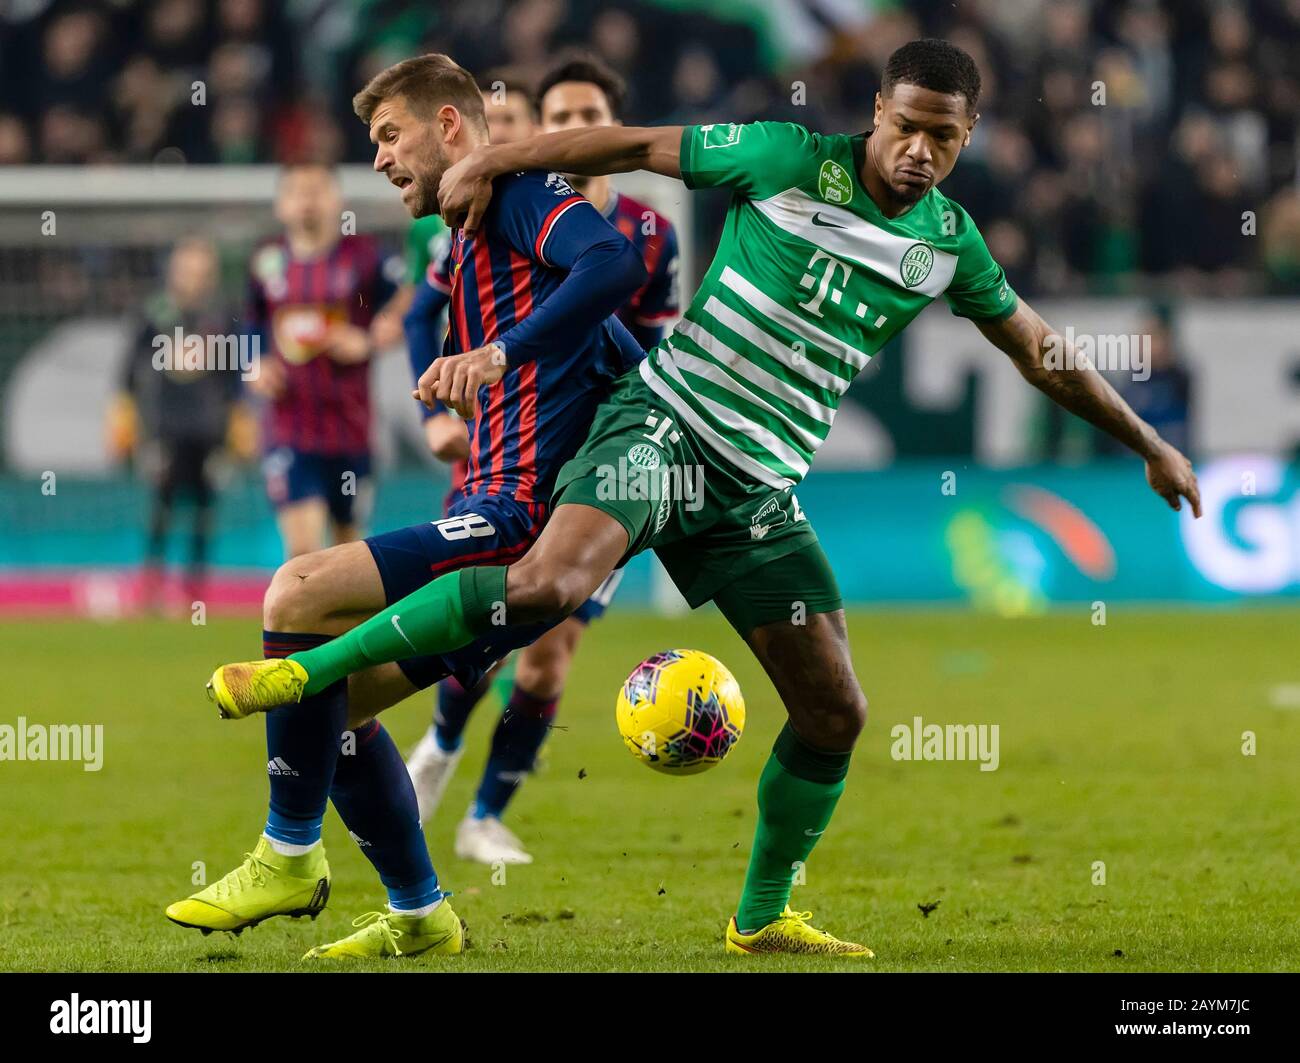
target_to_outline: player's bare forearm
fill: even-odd
[[[1035,312],[1022,301],[1014,313],[997,322],[976,322],[978,328],[991,342],[1010,357],[1023,377],[1059,405],[1117,439],[1145,459],[1153,455],[1161,442],[1155,430],[1139,418],[1108,382],[1082,358],[1062,359],[1062,367],[1047,366],[1045,355],[1053,344],[1066,342]]]
[[[1187,497],[1197,518],[1200,514],[1200,502],[1196,479],[1187,458],[1161,438],[1152,426],[1143,421],[1087,359],[1068,349],[1067,341],[1023,301],[1012,314],[1001,320],[975,323],[987,339],[1010,357],[1021,375],[1055,403],[1125,444],[1146,462],[1148,482],[1175,510],[1181,508],[1180,497]],[[1045,354],[1054,348],[1060,353],[1059,364],[1049,365]]]
[[[543,134],[510,144],[490,145],[478,149],[483,155],[483,175],[490,177],[519,170],[538,169],[593,176],[645,170],[680,179],[680,156],[681,126],[645,127],[605,126]]]
[[[544,170],[586,175],[598,175],[645,170],[680,179],[680,156],[681,126],[649,127],[610,126],[560,131],[513,143],[481,146],[449,168],[441,178],[439,189],[439,212],[448,225],[475,232],[491,196],[491,179],[503,174],[527,170]]]

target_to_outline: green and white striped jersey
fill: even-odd
[[[707,444],[739,472],[778,489],[800,482],[831,426],[841,395],[871,357],[942,293],[956,314],[977,319],[998,319],[1013,312],[1018,300],[965,210],[933,189],[898,219],[885,218],[859,181],[867,136],[820,135],[790,122],[688,126],[682,136],[680,160],[683,179],[689,188],[729,186],[734,194],[717,254],[682,320],[640,366],[645,383]]]

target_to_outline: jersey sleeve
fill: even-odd
[[[764,121],[745,124],[727,123],[687,126],[683,130],[680,148],[680,168],[684,183],[691,189],[727,187],[748,198],[763,198],[799,184],[809,176],[809,167],[815,161],[817,135],[794,123]]]
[[[440,343],[438,339],[443,312],[449,301],[448,296],[431,283],[427,278],[417,286],[412,303],[403,320],[404,331],[413,380],[418,383],[419,378],[438,355]],[[425,419],[432,415],[424,405],[416,401]],[[433,273],[435,267],[431,263],[428,274]]]
[[[423,278],[431,286],[449,299],[451,293],[452,277],[452,246],[451,233],[445,230],[437,239],[433,247],[433,253]]]
[[[574,190],[560,174],[546,173],[544,187],[540,173],[523,173],[512,179],[498,180],[493,199],[496,210],[496,224],[503,237],[521,254],[545,266],[566,268],[562,248],[557,259],[557,234],[572,232],[572,221],[562,224],[562,219],[576,211],[575,217],[585,221],[592,215],[604,222],[590,202]]]
[[[626,303],[647,281],[645,266],[634,246],[605,219],[586,198],[576,193],[560,175],[529,172],[499,182],[492,201],[497,212],[492,223],[503,238],[520,254],[532,261],[567,274],[559,286],[535,309],[499,338],[509,364],[514,367],[545,353],[549,349],[560,349],[581,342],[582,336]]]
[[[676,230],[663,219],[660,232],[652,238],[646,254],[649,279],[646,285],[635,298],[632,309],[634,321],[642,327],[662,329],[665,323],[678,315],[680,309],[678,287],[679,252]]]
[[[944,295],[954,315],[977,320],[1000,320],[1014,312],[1018,304],[1018,297],[1007,281],[1004,270],[993,258],[982,236],[969,217],[962,211],[963,230],[956,269],[952,280]]]
[[[386,255],[376,247],[376,255],[371,274],[369,289],[371,314],[376,313],[388,304],[404,279],[402,258],[397,255]]]

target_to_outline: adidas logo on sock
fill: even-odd
[[[269,775],[298,776],[299,772],[292,769],[282,757],[276,757],[268,762],[267,769]]]
[[[364,839],[354,832],[349,830],[349,835],[359,847],[368,847],[372,846],[372,843]]]

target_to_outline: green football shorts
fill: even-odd
[[[828,561],[791,488],[775,489],[743,475],[714,454],[643,381],[637,369],[622,376],[598,410],[584,446],[558,473],[552,505],[581,504],[599,509],[620,522],[627,531],[630,546],[623,560],[652,547],[692,609],[713,599],[742,636],[757,626],[782,621],[801,623],[801,615],[839,610],[842,599]]]

